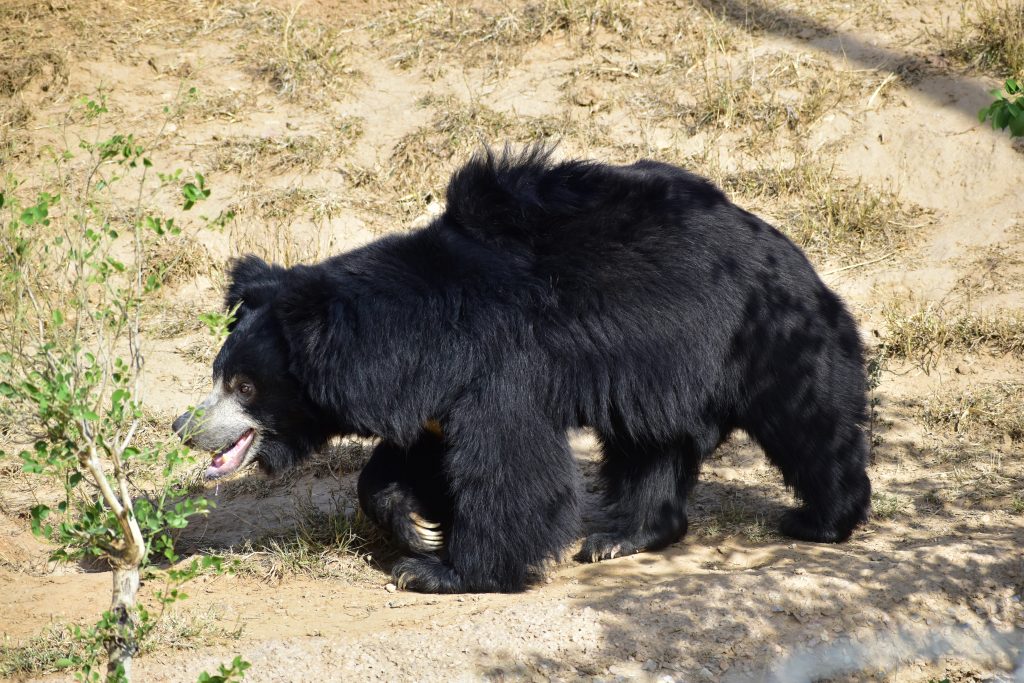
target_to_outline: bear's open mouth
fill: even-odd
[[[238,440],[228,447],[213,455],[211,465],[206,469],[205,476],[208,479],[220,478],[237,470],[248,461],[247,454],[252,444],[255,433],[254,429],[249,429],[240,436]]]

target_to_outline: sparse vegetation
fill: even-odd
[[[302,100],[318,106],[325,105],[358,78],[358,73],[350,63],[348,46],[337,29],[310,18],[297,15],[302,3],[295,3],[287,11],[260,7],[253,12],[241,11],[235,22],[244,26],[246,39],[242,46],[242,53],[253,66],[255,74],[269,84],[278,95],[293,100]]]
[[[709,511],[707,515],[693,521],[691,528],[702,536],[710,538],[722,536],[739,536],[754,544],[767,543],[781,539],[776,523],[762,512],[752,508],[741,500],[728,496],[722,499],[721,504]]]
[[[453,97],[430,98],[418,102],[420,106],[432,109],[435,113],[430,123],[402,137],[395,145],[387,162],[359,179],[358,183],[377,190],[400,194],[394,201],[402,209],[400,214],[409,219],[424,209],[423,197],[441,197],[449,175],[458,162],[492,141],[503,140],[510,142],[529,143],[540,141],[557,141],[573,133],[575,124],[567,118],[543,118],[513,115],[498,111],[479,103],[465,103]],[[395,211],[382,205],[382,211]]]
[[[9,639],[0,645],[0,675],[4,678],[46,674],[67,670],[75,659],[84,658],[87,653],[81,639],[76,636],[76,626],[64,624],[51,624],[39,634],[19,643],[11,643]],[[180,649],[192,649],[212,643],[236,642],[242,636],[242,626],[228,630],[220,623],[224,616],[210,610],[196,612],[176,609],[163,616],[142,644],[141,654],[151,653],[163,648]]]
[[[298,135],[281,137],[237,137],[217,142],[211,157],[211,169],[219,171],[232,171],[251,177],[263,177],[267,174],[275,174],[293,170],[310,171],[345,153],[354,141],[363,134],[363,123],[359,118],[344,117],[332,121],[328,131],[324,133]]]
[[[187,458],[183,447],[166,439],[143,439],[146,421],[142,400],[142,306],[163,285],[169,264],[148,262],[154,244],[181,234],[176,221],[153,212],[142,201],[152,165],[143,144],[131,135],[101,136],[105,100],[83,99],[83,114],[94,137],[79,139],[80,160],[69,150],[55,155],[57,181],[27,201],[20,183],[10,177],[0,193],[0,257],[5,262],[0,323],[5,332],[0,354],[5,381],[0,382],[0,410],[7,432],[23,434],[19,457],[26,473],[51,479],[64,493],[30,509],[32,532],[54,544],[51,560],[61,562],[88,560],[108,565],[114,577],[111,607],[92,628],[74,627],[75,648],[51,666],[77,669],[82,680],[99,680],[101,661],[106,658],[106,681],[130,681],[134,655],[157,626],[164,609],[185,596],[178,587],[205,570],[220,567],[219,557],[198,558],[181,567],[158,568],[159,563],[177,564],[173,530],[185,527],[190,517],[209,509],[205,499],[181,497],[172,475]],[[200,174],[185,182],[177,172],[159,175],[159,190],[179,187],[185,211],[211,194]],[[109,207],[118,204],[112,188],[130,177],[137,185],[135,206],[123,213],[133,217],[129,233],[122,238]],[[165,584],[153,594],[156,614],[136,599],[142,575]],[[146,469],[157,474],[141,489],[134,477]]]
[[[146,246],[144,276],[147,280],[152,277],[163,286],[172,286],[190,281],[198,275],[209,273],[215,265],[207,249],[194,237],[180,235],[169,235],[165,240],[152,242]]]
[[[960,436],[1011,443],[1024,441],[1024,384],[1017,382],[996,382],[977,385],[958,392],[947,392],[937,393],[922,404],[922,418],[931,426],[949,430]]]
[[[950,54],[973,67],[1024,79],[1024,4],[1018,0],[977,0],[966,5],[960,30],[949,33],[942,38]]]
[[[848,259],[856,256],[875,255],[904,247],[916,237],[915,231],[927,224],[923,211],[900,200],[895,193],[868,187],[862,183],[847,181],[832,168],[807,160],[790,167],[769,167],[728,175],[723,180],[724,188],[737,195],[741,203],[753,209],[765,211],[776,218],[778,226],[798,244],[813,254],[825,259]]]
[[[1024,355],[1024,319],[1018,311],[977,312],[965,309],[947,309],[933,301],[907,305],[903,300],[893,300],[883,310],[886,332],[881,344],[881,351],[886,357],[906,359],[922,364],[927,370],[946,350],[969,351],[983,350],[1020,356]]]
[[[67,661],[73,656],[84,654],[82,644],[76,639],[72,628],[59,624],[51,624],[41,633],[20,643],[12,644],[7,637],[0,646],[0,677],[9,678],[21,675],[50,673],[67,669],[69,665]]]
[[[628,3],[617,0],[542,0],[519,6],[507,6],[497,10],[487,10],[477,7],[437,3],[423,7],[413,14],[407,14],[405,9],[389,13],[371,24],[371,28],[392,46],[392,62],[403,68],[423,66],[437,71],[442,61],[456,56],[464,66],[485,66],[495,73],[501,73],[518,62],[526,48],[548,36],[558,34],[578,43],[591,37],[599,30],[620,36],[627,36],[635,29]]]
[[[882,520],[890,520],[907,513],[910,506],[909,502],[902,496],[894,494],[889,494],[881,492],[874,492],[872,495],[872,502],[871,513],[872,517]]]
[[[1003,90],[993,90],[991,93],[995,99],[990,105],[980,110],[978,115],[981,122],[991,119],[991,124],[994,129],[1004,130],[1008,128],[1012,137],[1024,137],[1024,88],[1016,79],[1006,79]]]
[[[288,575],[304,575],[313,578],[354,578],[367,568],[365,557],[371,544],[381,539],[379,531],[359,513],[339,500],[334,500],[324,509],[313,501],[311,492],[307,491],[305,495],[296,498],[293,530],[284,534],[276,533],[257,540],[247,541],[240,547],[227,551],[224,557],[237,562],[236,572],[268,581],[278,582]]]
[[[1024,257],[1015,253],[1004,244],[996,244],[974,251],[974,255],[965,263],[962,274],[957,282],[957,287],[971,297],[988,293],[1000,293],[1024,289]]]
[[[728,129],[738,127],[746,132],[748,146],[763,144],[765,133],[773,133],[783,128],[803,133],[823,115],[854,94],[861,95],[868,91],[869,83],[864,73],[839,70],[828,63],[805,54],[782,52],[769,55],[759,55],[744,64],[739,76],[734,75],[732,65],[715,65],[705,71],[703,85],[699,86],[696,101],[686,112],[694,130],[709,126]]]

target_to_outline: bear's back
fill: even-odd
[[[449,226],[467,236],[488,243],[525,246],[542,255],[564,249],[580,250],[601,243],[628,243],[646,238],[645,226],[678,232],[687,225],[680,221],[669,227],[665,218],[734,209],[723,193],[708,181],[673,165],[646,160],[622,167],[580,160],[553,163],[550,150],[536,145],[516,154],[506,149],[501,155],[485,149],[454,174],[447,191],[447,209],[443,218]]]

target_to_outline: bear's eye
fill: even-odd
[[[253,390],[251,383],[243,382],[238,385],[237,390],[241,395],[246,396],[251,394]]]

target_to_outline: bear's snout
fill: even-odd
[[[173,421],[172,426],[173,431],[184,443],[188,444],[194,434],[194,429],[189,429],[192,423],[193,413],[188,410]]]

